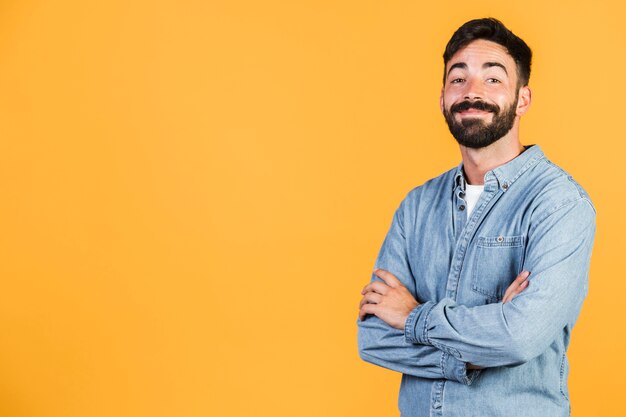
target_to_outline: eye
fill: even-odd
[[[461,78],[455,78],[450,81],[451,84],[456,84],[464,82],[465,80]]]
[[[501,83],[501,81],[495,78],[489,78],[485,81],[487,81],[487,83],[498,84],[496,83]]]

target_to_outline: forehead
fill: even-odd
[[[476,67],[481,68],[485,62],[495,62],[504,66],[510,74],[514,72],[516,65],[513,59],[506,49],[501,45],[491,41],[481,39],[473,41],[455,53],[448,62],[446,68],[446,72],[453,65],[459,63],[465,63],[470,68]]]

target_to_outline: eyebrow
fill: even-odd
[[[508,76],[508,72],[506,68],[503,64],[496,62],[487,62],[483,64],[482,68],[498,67],[502,68]],[[459,62],[452,65],[448,71],[447,75],[449,76],[449,75],[451,71],[457,68],[464,70],[468,68],[467,64],[463,62]]]
[[[448,71],[447,76],[449,76],[450,72],[453,70],[457,68],[462,69],[467,69],[467,64],[462,62],[458,63],[456,63],[452,65]]]
[[[508,72],[503,64],[496,62],[485,62],[487,63],[483,64],[483,68],[495,67],[499,67],[503,69],[506,74],[508,75]]]

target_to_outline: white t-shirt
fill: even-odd
[[[468,219],[476,205],[477,201],[479,200],[480,196],[484,189],[484,185],[474,185],[466,184],[465,196],[465,200],[467,204],[467,213]]]

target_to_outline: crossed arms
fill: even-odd
[[[363,321],[368,314],[376,316],[392,327],[400,330],[404,330],[406,325],[406,321],[410,313],[420,304],[398,278],[389,272],[381,269],[376,269],[373,273],[383,281],[374,281],[365,286],[361,293],[364,296],[360,302],[359,320]],[[529,284],[528,278],[530,274],[528,271],[522,271],[506,290],[502,300],[503,304],[512,300],[515,296],[523,291]],[[481,367],[468,363],[466,369],[482,369]]]
[[[360,302],[359,320],[364,320],[366,315],[370,314],[378,317],[389,325],[399,330],[404,330],[408,316],[420,304],[402,283],[399,279],[389,272],[382,269],[376,269],[373,273],[383,281],[373,281],[364,287],[361,293],[363,297]],[[528,286],[528,279],[530,272],[526,271],[522,271],[506,290],[502,300],[503,304],[511,300]]]
[[[377,270],[372,282],[364,288],[360,305],[359,338],[359,351],[364,360],[403,373],[424,378],[449,379],[469,385],[476,374],[471,369],[521,364],[539,355],[568,327],[573,326],[587,291],[587,275],[591,250],[595,229],[595,212],[587,200],[579,199],[567,203],[552,212],[536,224],[529,233],[524,268],[532,272],[532,277],[521,273],[510,286],[501,302],[473,307],[461,305],[450,299],[418,303],[415,296],[406,288],[409,284],[397,278],[414,279],[409,268],[403,268],[404,262],[394,263],[393,268],[383,266],[384,270]],[[400,243],[404,235],[401,222],[395,219],[388,236]],[[400,252],[407,246],[395,244],[381,250]],[[406,253],[393,253],[400,259],[406,259]]]

